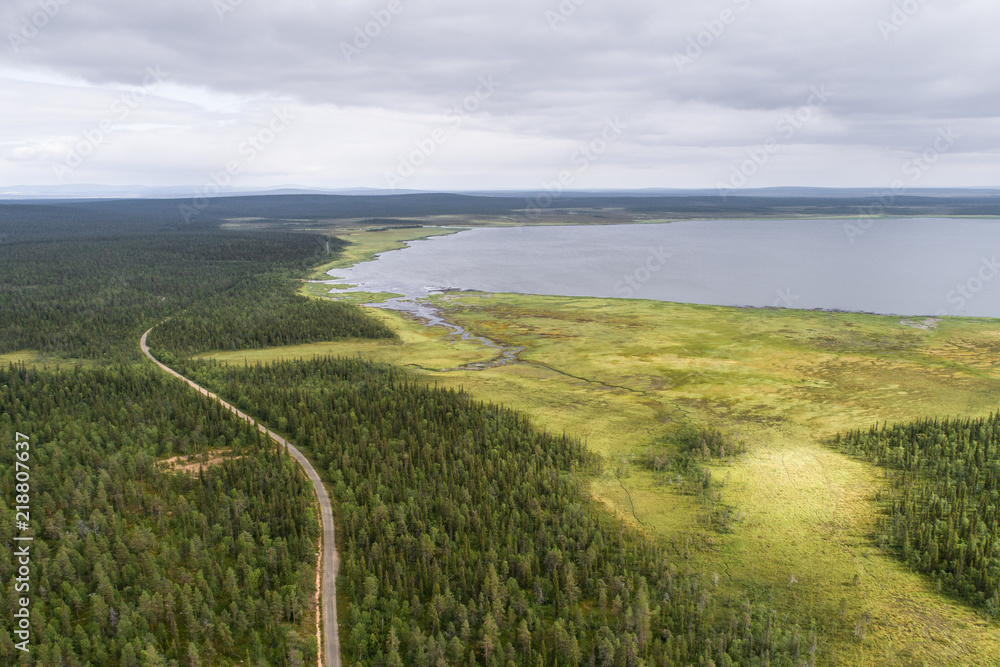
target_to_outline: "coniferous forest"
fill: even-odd
[[[342,584],[353,601],[341,637],[352,663],[375,666],[495,664],[502,665],[792,665],[809,659],[817,636],[753,602],[716,595],[711,580],[668,558],[665,552],[597,507],[582,483],[597,462],[575,441],[538,432],[522,415],[452,391],[425,387],[408,380],[404,372],[361,360],[329,359],[234,368],[206,362],[183,364],[180,372],[234,400],[235,404],[288,433],[311,457],[333,488],[342,524]]]
[[[89,367],[59,371],[10,365],[0,371],[0,495],[14,497],[14,434],[32,436],[32,528],[34,532],[31,653],[16,652],[8,625],[0,628],[0,664],[89,666],[303,665],[316,660],[317,646],[309,624],[318,530],[311,488],[292,460],[209,400],[138,358],[138,338],[149,327],[154,352],[301,445],[327,480],[336,503],[342,566],[339,588],[348,605],[339,622],[346,663],[362,665],[795,665],[813,660],[818,636],[808,620],[779,615],[764,601],[720,593],[716,583],[605,513],[586,492],[587,477],[600,464],[573,439],[541,433],[515,412],[454,392],[425,387],[401,369],[354,360],[330,359],[238,369],[190,361],[192,353],[354,337],[383,338],[394,334],[355,306],[308,300],[295,294],[298,279],[340,247],[310,234],[231,232],[211,227],[172,229],[103,220],[94,233],[58,226],[32,236],[11,225],[0,243],[0,354],[29,348],[51,356],[91,360]],[[12,509],[2,503],[0,572],[8,583],[14,570]],[[166,459],[209,453],[213,463],[175,470]],[[15,590],[5,587],[0,605],[12,609]]]
[[[178,349],[186,351],[250,347],[352,337],[390,337],[392,332],[351,305],[307,299],[295,293],[297,279],[320,260],[327,258],[325,239],[311,235],[187,230],[180,232],[124,232],[80,238],[17,239],[0,244],[0,311],[5,325],[0,329],[0,353],[28,349],[52,355],[95,360],[135,360],[140,357],[135,342],[145,329],[169,317],[160,334]],[[340,242],[330,242],[331,253],[338,251]]]
[[[179,349],[225,348],[231,340],[244,347],[350,336],[388,337],[393,334],[356,307],[306,299],[295,294],[298,277],[339,249],[340,242],[305,234],[226,232],[208,227],[173,230],[132,221],[39,220],[31,226],[14,224],[0,213],[0,354],[29,349],[50,358],[87,359],[89,366],[64,372],[6,364],[0,370],[0,543],[1,607],[16,609],[14,541],[15,434],[31,437],[31,652],[17,651],[8,612],[0,626],[0,664],[85,666],[302,665],[317,657],[313,604],[318,527],[312,488],[295,462],[230,413],[141,360],[136,341],[144,330],[166,319],[165,337]],[[175,470],[166,459],[204,455],[206,462]],[[211,326],[192,331],[188,324],[211,311]]]
[[[974,419],[929,419],[907,424],[873,426],[867,431],[859,430],[836,436],[834,443],[845,451],[886,468],[891,487],[879,498],[885,510],[877,524],[877,538],[882,546],[891,548],[911,567],[932,577],[940,587],[978,606],[994,617],[1000,616],[1000,545],[996,540],[1000,527],[1000,413],[989,417]]]
[[[0,664],[145,666],[231,664],[247,657],[269,664],[286,664],[289,655],[316,655],[315,639],[294,634],[310,604],[318,527],[312,508],[313,491],[293,460],[223,408],[151,368],[123,367],[93,370],[42,372],[9,367],[0,371],[0,470],[0,495],[14,499],[14,430],[31,436],[31,524],[33,528],[31,594],[32,653],[25,664],[6,625],[0,626]],[[0,503],[0,579],[14,584],[14,511],[9,502]],[[170,472],[156,462],[164,457],[195,454],[222,447],[232,452],[223,462],[192,473]],[[0,590],[0,608],[14,610],[17,594],[12,584]]]

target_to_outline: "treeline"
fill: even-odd
[[[162,344],[187,352],[215,348],[247,347],[350,336],[391,336],[383,326],[352,305],[311,301],[294,293],[297,278],[339,248],[344,242],[303,234],[279,233],[242,233],[212,230],[197,232],[125,234],[103,238],[0,243],[0,353],[29,349],[55,356],[101,360],[132,360],[138,355],[136,341],[143,331],[168,316],[176,319],[162,330]]]
[[[146,232],[165,229],[184,231],[221,224],[229,220],[250,219],[254,224],[314,226],[333,219],[350,226],[350,220],[393,219],[410,220],[435,216],[517,216],[528,223],[575,210],[598,215],[611,212],[636,216],[679,219],[842,216],[873,215],[910,216],[996,216],[998,200],[996,191],[927,190],[896,196],[890,203],[876,193],[859,190],[828,193],[783,192],[779,190],[768,193],[691,193],[684,195],[656,195],[576,192],[556,197],[549,203],[541,192],[465,195],[442,193],[422,193],[395,195],[265,195],[217,197],[208,199],[191,222],[186,222],[179,206],[192,202],[178,199],[118,199],[106,201],[29,201],[0,204],[0,242],[4,236],[75,233],[97,231],[104,233],[125,227]]]
[[[0,664],[129,667],[235,664],[300,665],[316,656],[315,626],[309,618],[318,531],[311,485],[292,459],[231,413],[154,369],[134,366],[65,372],[38,372],[10,366],[0,371],[0,497],[14,499],[14,431],[30,435],[30,520],[33,533],[30,582],[31,653],[15,650],[9,629],[18,596],[13,587],[15,518],[10,502],[0,503],[0,580],[10,583],[0,590],[0,608],[11,611],[0,625]],[[192,473],[166,471],[157,458],[214,451],[219,447],[232,451],[222,462]]]
[[[61,201],[55,200],[0,201],[0,243],[46,240],[64,240],[69,238],[92,239],[100,237],[120,237],[124,235],[143,235],[167,232],[201,232],[217,228],[219,223],[185,224],[176,202],[173,207],[151,206],[144,200],[118,200],[114,202],[102,202],[91,200]]]
[[[889,426],[885,424],[836,436],[834,444],[845,451],[887,468],[890,488],[879,496],[885,512],[876,525],[877,537],[884,546],[890,547],[911,567],[934,578],[939,586],[980,607],[994,617],[1000,617],[1000,434],[1000,413],[985,418],[927,419],[912,423]]]
[[[421,224],[410,220],[394,218],[371,218],[362,220],[356,223],[359,227],[363,227],[367,231],[374,232],[407,229],[418,229],[424,226]]]
[[[293,280],[286,276],[270,273],[245,280],[228,291],[203,301],[157,326],[149,335],[150,345],[180,355],[189,355],[204,351],[250,349],[353,338],[394,338],[395,334],[388,326],[368,315],[357,305],[305,297],[295,293]]]
[[[187,361],[177,369],[293,437],[333,488],[340,520],[341,586],[351,598],[349,613],[342,620],[342,645],[349,663],[366,666],[493,665],[595,665],[621,667],[643,665],[791,665],[808,662],[816,648],[816,636],[750,599],[732,599],[716,593],[715,583],[667,557],[660,547],[610,517],[594,503],[583,484],[595,463],[577,441],[537,432],[522,414],[474,401],[465,394],[411,383],[401,370],[362,361],[326,358],[305,362],[239,367]]]

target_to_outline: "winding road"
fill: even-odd
[[[204,395],[217,401],[240,418],[255,426],[274,441],[285,448],[300,464],[312,482],[321,509],[323,529],[322,554],[322,607],[323,631],[326,657],[324,662],[327,667],[341,667],[336,602],[336,575],[340,564],[336,549],[335,532],[330,498],[322,481],[310,462],[299,450],[278,434],[257,423],[252,417],[244,413],[218,396],[178,373],[155,358],[151,353],[147,344],[147,337],[152,328],[142,335],[140,345],[143,353],[160,368],[171,375],[180,379]]]

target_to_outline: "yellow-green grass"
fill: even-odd
[[[358,263],[372,260],[378,253],[404,248],[409,241],[456,233],[461,230],[457,228],[429,227],[389,229],[378,231],[349,231],[335,234],[349,243],[338,255],[337,259],[317,268],[310,277],[317,280],[330,278],[327,274],[331,269],[351,267]]]
[[[94,361],[84,359],[65,358],[47,355],[33,350],[22,350],[22,351],[0,354],[0,366],[6,366],[10,364],[23,364],[28,367],[37,368],[57,369],[81,367],[93,367]]]
[[[325,283],[308,282],[303,285],[302,293],[308,296],[320,298],[329,298],[333,300],[361,305],[368,304],[381,303],[389,299],[404,296],[396,293],[378,292],[350,292],[345,290],[355,286],[349,285],[333,285]]]
[[[949,319],[931,322],[859,314],[727,308],[627,300],[502,295],[462,294],[437,297],[449,318],[477,334],[521,348],[521,363],[482,370],[420,371],[419,375],[439,385],[466,388],[472,395],[526,411],[540,427],[577,436],[606,458],[603,472],[591,481],[591,491],[609,510],[660,540],[707,572],[720,574],[719,587],[771,596],[774,608],[793,619],[819,618],[822,632],[821,663],[854,665],[995,664],[1000,653],[1000,629],[960,602],[936,592],[929,580],[908,570],[890,555],[881,553],[870,537],[877,510],[872,498],[883,483],[881,470],[833,451],[824,440],[842,429],[867,427],[876,420],[904,421],[931,415],[986,414],[1000,403],[1000,321]],[[720,500],[742,514],[728,534],[707,533],[701,520],[706,506],[633,461],[675,424],[688,420],[713,424],[747,441],[751,451],[733,462],[712,466]],[[345,343],[213,356],[227,360],[289,358],[331,352],[436,369],[453,368],[495,355],[401,316],[375,311],[400,332],[402,343]],[[853,638],[859,623],[866,627],[863,641]]]

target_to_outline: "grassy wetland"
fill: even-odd
[[[874,540],[874,526],[884,508],[877,499],[888,487],[885,470],[837,451],[829,442],[835,434],[881,422],[908,422],[932,416],[987,416],[1000,400],[1000,322],[984,319],[926,319],[812,311],[731,308],[629,300],[467,293],[434,297],[448,320],[504,346],[522,348],[515,363],[471,370],[468,364],[489,362],[498,352],[391,311],[371,311],[398,333],[398,340],[340,342],[204,355],[231,363],[300,359],[336,354],[400,364],[431,385],[466,389],[473,397],[523,410],[540,428],[581,438],[605,463],[590,481],[590,491],[610,512],[646,533],[713,578],[717,587],[765,596],[788,619],[816,617],[821,640],[820,665],[994,664],[1000,654],[1000,627],[977,610],[936,587],[931,579],[915,572]],[[718,429],[746,449],[701,462],[711,481],[694,487],[666,467],[651,464],[675,456],[676,433],[690,424]],[[366,239],[368,256],[392,233]]]

